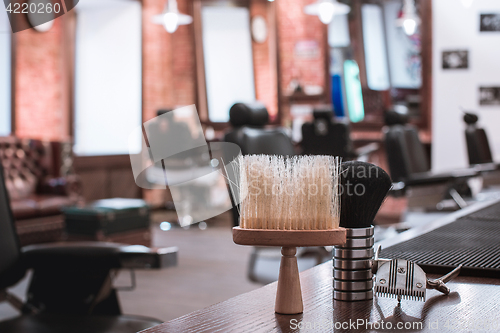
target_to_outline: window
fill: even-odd
[[[12,81],[11,74],[11,29],[6,11],[0,10],[0,136],[10,135],[11,131],[11,85]]]
[[[214,122],[227,122],[229,118],[229,109],[236,102],[250,102],[255,100],[254,72],[250,28],[250,17],[248,8],[232,6],[230,1],[220,5],[203,4],[201,9],[202,36],[206,89],[209,121]]]
[[[392,105],[403,105],[408,107],[410,117],[417,122],[425,121],[426,116],[422,117],[422,94],[426,94],[427,88],[422,88],[421,33],[421,26],[425,23],[425,19],[412,36],[408,36],[398,20],[403,9],[402,2],[398,0],[388,0],[378,4],[363,4],[361,7],[366,78],[368,89],[364,86],[363,93],[367,114],[378,114],[384,107],[384,99],[378,91],[388,91],[386,96],[390,96]],[[417,14],[418,15],[421,1],[415,1]]]
[[[372,90],[379,90],[377,91],[388,90],[390,87],[389,74],[386,47],[384,29],[384,24],[382,12],[382,8],[380,6],[373,4],[366,4],[361,7],[362,15],[363,39],[364,45],[367,81],[368,87]]]
[[[421,63],[420,36],[416,34],[412,36],[407,36],[401,27],[397,27],[396,23],[401,6],[401,1],[390,1],[384,3],[384,11],[388,53],[391,82],[392,87],[396,88],[415,89],[420,88],[422,84],[421,69]]]
[[[80,2],[77,7],[75,75],[75,121],[74,125],[75,139],[75,153],[79,155],[107,155],[128,154],[129,135],[136,127],[141,126],[142,112],[141,87],[142,83],[141,66],[141,4],[137,1],[114,0],[103,2]],[[134,152],[139,152],[141,148],[141,139],[139,134],[135,141]]]

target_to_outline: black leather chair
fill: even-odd
[[[240,148],[243,155],[253,154],[286,155],[295,155],[295,150],[292,141],[283,128],[279,127],[266,127],[269,120],[267,108],[258,101],[253,103],[235,103],[230,110],[230,123],[233,128],[226,133],[224,137],[224,141],[237,144]]]
[[[344,160],[359,159],[367,160],[370,153],[378,149],[378,145],[373,143],[354,150],[350,135],[350,127],[348,122],[344,121],[334,121],[333,112],[332,108],[317,108],[313,110],[314,121],[302,124],[302,138],[301,145],[303,154],[312,155],[329,155],[342,157]]]
[[[142,246],[129,246],[112,243],[93,242],[51,243],[39,245],[32,245],[20,248],[14,226],[14,222],[5,183],[3,168],[0,162],[0,301],[7,301],[22,313],[17,317],[0,322],[0,333],[113,333],[136,332],[160,323],[158,320],[144,317],[122,315],[115,289],[112,285],[113,272],[119,269],[138,269],[168,267],[176,264],[177,248],[152,249]],[[21,301],[6,289],[23,279],[28,269],[33,269],[26,302]]]
[[[437,174],[430,171],[430,165],[425,148],[419,137],[418,130],[412,125],[408,124],[408,115],[394,110],[388,110],[385,114],[384,141],[391,177],[395,183],[393,194],[403,193],[409,195],[409,208],[425,208],[430,209],[441,208],[445,207],[444,199],[453,199],[460,209],[465,207],[466,203],[462,197],[470,195],[470,191],[466,180],[479,175],[475,169],[466,169],[456,170],[446,173]]]
[[[493,160],[488,138],[485,130],[477,126],[479,118],[476,114],[470,113],[465,113],[463,118],[466,125],[465,133],[466,139],[469,164],[479,171],[480,171],[483,178],[483,186],[500,185],[500,165],[495,163]]]
[[[489,163],[493,163],[493,160],[489,143],[487,135],[484,129],[477,126],[478,119],[479,119],[477,115],[470,113],[465,113],[463,120],[467,123],[465,132],[467,147],[469,162],[470,165],[484,164]]]

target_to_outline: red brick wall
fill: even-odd
[[[316,0],[288,0],[286,1],[276,1],[278,18],[278,31],[281,79],[281,94],[287,94],[290,83],[294,77],[298,78],[302,85],[317,85],[322,86],[325,90],[325,55],[326,39],[325,35],[326,31],[325,26],[318,17],[304,14],[303,10],[306,5],[316,2]],[[294,53],[295,44],[299,41],[315,41],[319,44],[318,56],[314,58],[299,58]]]
[[[274,52],[275,46],[271,44],[276,42],[272,37],[272,33],[270,30],[271,20],[275,19],[271,15],[271,7],[273,4],[266,0],[252,0],[250,7],[250,13],[251,17],[258,15],[263,16],[267,23],[268,31],[268,36],[265,42],[261,43],[257,43],[252,39],[254,70],[256,93],[256,98],[264,103],[267,107],[272,120],[277,115],[278,109],[276,56]]]
[[[56,140],[69,138],[69,106],[65,103],[67,99],[63,76],[64,71],[63,52],[63,17],[55,19],[52,29],[45,33],[39,33],[32,29],[25,30],[14,34],[16,46],[15,63],[15,107],[16,113],[15,117],[16,135],[23,137]]]
[[[196,66],[195,53],[193,41],[194,37],[194,31],[193,24],[178,27],[175,33],[171,35],[171,43],[170,52],[172,52],[172,78],[166,78],[169,83],[172,101],[176,105],[181,106],[196,103]],[[186,13],[192,16],[192,1],[184,0],[177,0],[178,8],[181,13]]]
[[[168,106],[168,100],[165,77],[170,76],[169,65],[171,52],[168,52],[168,47],[171,37],[161,25],[156,25],[151,22],[153,16],[163,11],[163,5],[160,1],[150,0],[143,0],[143,7],[142,23],[143,31],[143,116],[144,120],[148,120],[156,116],[156,110],[160,108]]]
[[[144,120],[148,120],[156,116],[156,111],[160,108],[182,106],[196,103],[196,87],[195,56],[193,46],[193,25],[180,26],[174,34],[167,33],[162,25],[152,24],[152,17],[163,11],[164,2],[155,0],[143,0],[143,114]],[[178,8],[181,13],[187,13],[191,12],[190,3],[186,0],[178,0]]]

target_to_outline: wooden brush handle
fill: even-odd
[[[299,314],[303,312],[303,306],[300,282],[299,274],[296,255],[296,247],[282,247],[281,253],[282,253],[279,275],[276,299],[275,308],[275,312],[281,314]]]
[[[241,245],[264,246],[298,247],[315,246],[326,246],[341,245],[346,242],[346,229],[342,228],[323,230],[286,230],[264,229],[249,229],[238,227],[233,227],[233,241],[237,244]]]

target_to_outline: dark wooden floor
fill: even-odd
[[[120,298],[124,313],[146,315],[166,321],[258,288],[262,285],[249,282],[246,276],[248,260],[251,252],[251,247],[239,246],[234,244],[232,240],[230,215],[226,213],[217,218],[207,222],[207,230],[201,230],[196,224],[187,230],[178,227],[165,232],[159,229],[159,223],[163,220],[169,221],[173,213],[160,214],[153,215],[154,224],[153,241],[153,246],[179,246],[178,266],[160,271],[143,271],[137,272],[137,290],[130,292],[120,292]],[[116,282],[126,284],[129,280],[128,275],[124,271]]]

